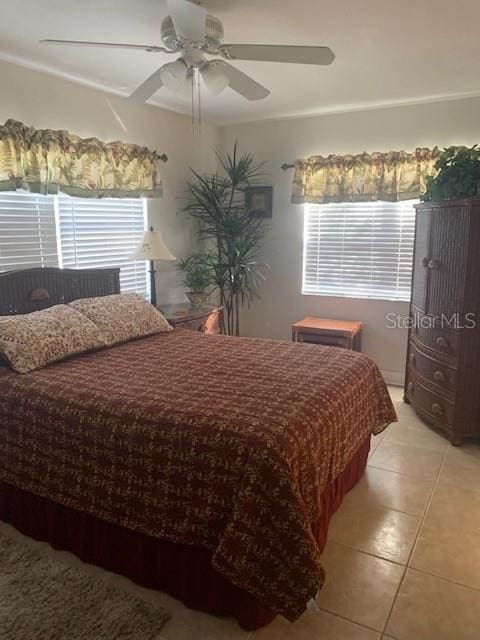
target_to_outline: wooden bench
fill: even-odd
[[[320,344],[326,346],[334,346],[361,352],[361,337],[362,323],[357,321],[345,321],[312,317],[306,317],[302,320],[297,322],[292,325],[292,340],[295,342],[303,342]]]

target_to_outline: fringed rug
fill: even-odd
[[[71,566],[62,559],[34,544],[0,533],[0,640],[155,640],[160,630],[170,616],[166,610],[142,600],[136,596],[110,584],[101,578],[91,577],[79,567]]]

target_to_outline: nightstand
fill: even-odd
[[[188,303],[169,305],[158,305],[158,307],[172,326],[176,328],[181,328],[211,334],[217,334],[221,333],[221,315],[223,311],[223,307],[210,305],[200,308],[195,308]]]

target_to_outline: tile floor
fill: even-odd
[[[172,612],[172,619],[162,630],[161,640],[469,640],[480,640],[480,446],[470,445],[455,449],[442,437],[426,427],[402,401],[401,389],[391,388],[400,421],[372,440],[372,447],[366,474],[332,519],[328,542],[323,559],[328,579],[317,599],[318,611],[307,611],[294,625],[278,617],[271,625],[252,634],[245,632],[232,620],[221,620],[190,610],[166,595],[140,588],[123,578],[86,565],[88,572],[101,574],[111,581],[165,606]],[[18,536],[8,525],[0,525],[3,530]],[[62,554],[73,563],[81,563],[69,554]]]

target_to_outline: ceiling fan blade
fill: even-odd
[[[174,53],[161,46],[151,45],[130,44],[118,43],[96,42],[68,40],[50,39],[43,39],[39,42],[43,44],[60,45],[101,47],[108,48],[132,49],[148,51],[149,52],[157,52]]]
[[[161,76],[163,67],[158,69],[133,92],[129,97],[129,101],[136,103],[144,103],[157,91],[164,85]]]
[[[255,101],[263,99],[270,95],[270,91],[242,72],[229,64],[221,60],[214,60],[213,62],[222,64],[226,75],[229,80],[229,87],[250,101]]]
[[[206,22],[207,12],[204,8],[185,0],[167,0],[167,8],[172,19],[177,36],[185,41],[197,43],[204,41],[206,34]]]
[[[335,56],[331,49],[327,47],[268,45],[256,45],[235,44],[231,45],[222,45],[219,52],[228,59],[290,63],[300,64],[321,65],[329,65],[334,61]]]

